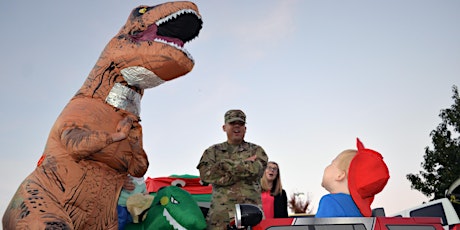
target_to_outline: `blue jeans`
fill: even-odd
[[[133,221],[131,216],[127,209],[127,207],[122,207],[124,206],[117,205],[118,219],[118,228],[119,230],[123,230],[126,224],[128,223],[132,223]]]

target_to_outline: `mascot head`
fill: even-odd
[[[206,221],[201,210],[191,194],[177,186],[167,186],[159,189],[157,193],[154,195],[154,199],[147,213],[145,220],[137,224],[128,224],[124,230],[147,229],[160,229],[164,230],[183,229],[192,229],[197,230],[206,229]]]
[[[183,45],[197,37],[202,27],[202,21],[196,5],[191,2],[170,2],[154,6],[140,6],[133,9],[127,21],[114,38],[108,43],[84,84],[74,97],[88,97],[103,100],[115,107],[126,110],[139,116],[139,103],[145,89],[157,86],[165,82],[182,76],[191,71],[195,62]]]

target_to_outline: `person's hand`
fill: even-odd
[[[246,160],[245,158],[245,161],[250,161],[254,162],[256,160],[257,156],[258,155],[254,155],[250,157],[249,156]]]
[[[120,121],[117,126],[116,133],[113,133],[112,136],[112,140],[115,142],[120,141],[126,138],[132,126],[134,119],[132,116],[127,116]]]
[[[125,179],[123,186],[123,189],[130,191],[134,190],[135,188],[135,187],[134,183],[133,183],[131,178],[128,175]]]

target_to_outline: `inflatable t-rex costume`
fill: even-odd
[[[117,229],[117,213],[116,208],[118,196],[127,174],[139,177],[144,175],[148,167],[148,160],[142,144],[142,128],[140,124],[140,101],[145,89],[154,87],[162,83],[184,75],[193,69],[194,63],[187,51],[183,49],[183,44],[198,36],[202,26],[202,21],[196,5],[190,2],[169,2],[155,6],[139,6],[132,11],[126,23],[115,37],[108,43],[84,84],[62,111],[51,130],[42,156],[35,170],[22,182],[7,208],[2,221],[4,230],[15,229]]]

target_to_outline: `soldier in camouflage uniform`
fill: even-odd
[[[261,201],[261,191],[260,180],[267,164],[268,158],[263,148],[255,144],[244,141],[246,130],[246,116],[242,110],[230,110],[225,113],[225,122],[223,129],[227,135],[227,141],[225,142],[213,145],[205,150],[197,167],[200,173],[200,177],[203,182],[209,183],[213,185],[211,204],[207,217],[208,229],[216,229],[220,230],[225,229],[234,218],[235,214],[235,204],[254,204],[262,208]]]

